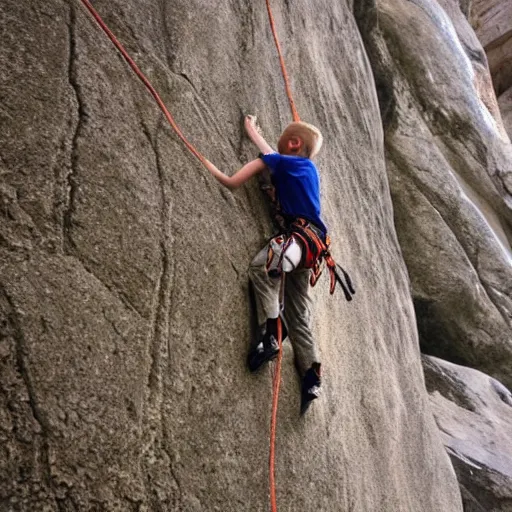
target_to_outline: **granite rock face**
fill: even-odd
[[[476,370],[455,365],[433,357],[423,356],[423,362],[427,387],[434,416],[457,473],[462,493],[465,512],[512,511],[512,409],[512,393],[498,381]]]
[[[0,3],[1,124],[0,139],[0,510],[262,511],[267,507],[268,437],[271,394],[270,370],[251,377],[244,366],[249,336],[247,264],[271,232],[265,205],[255,182],[234,193],[223,190],[181,145],[148,94],[77,1],[51,1],[24,6],[15,0]],[[301,117],[321,127],[327,140],[320,159],[325,218],[332,232],[334,256],[350,270],[357,287],[356,300],[348,306],[340,295],[328,297],[326,275],[314,291],[315,332],[325,367],[325,392],[305,418],[298,419],[299,391],[290,348],[286,345],[278,428],[276,472],[280,510],[427,512],[462,510],[456,478],[430,412],[422,374],[416,326],[407,273],[394,228],[386,161],[404,254],[410,266],[416,305],[434,308],[439,321],[450,317],[440,311],[447,305],[458,306],[460,294],[419,282],[413,251],[418,251],[427,279],[434,271],[430,251],[458,260],[460,272],[447,280],[467,294],[466,310],[477,317],[481,329],[456,319],[451,333],[468,335],[469,359],[477,359],[485,347],[494,374],[509,378],[506,312],[510,306],[506,275],[508,205],[505,143],[497,124],[475,97],[470,68],[464,66],[454,103],[429,111],[429,105],[445,99],[452,64],[467,63],[445,40],[435,61],[420,51],[424,9],[412,2],[401,8],[388,1],[379,6],[383,32],[400,43],[386,83],[380,66],[372,70],[351,7],[344,2],[275,2],[275,13]],[[256,113],[269,139],[275,140],[290,117],[263,2],[157,1],[100,1],[94,4],[156,86],[186,134],[208,158],[230,173],[257,153],[242,135],[243,114]],[[437,181],[422,190],[409,183],[398,196],[398,181],[406,182],[413,149],[423,163],[415,180],[432,174],[430,161],[449,171],[453,164],[469,186],[463,197],[458,179],[446,182],[447,173],[433,175]],[[409,60],[407,38],[424,70],[440,74],[441,91],[421,77]],[[488,218],[467,199],[477,181],[482,204],[493,205]],[[403,226],[412,217],[416,232],[434,244],[419,249]],[[456,243],[449,221],[468,237]],[[459,124],[471,134],[467,142],[456,135]],[[386,131],[385,146],[377,93],[380,97]],[[420,318],[423,340],[429,337],[425,317]],[[389,8],[402,30],[393,33]],[[372,20],[357,12],[367,30]],[[449,217],[447,195],[456,200]],[[415,33],[400,25],[411,19]],[[482,248],[472,236],[482,235]]]
[[[385,130],[386,158],[398,237],[410,275],[422,347],[427,353],[477,368],[499,379],[509,386],[512,382],[512,196],[512,147],[503,125],[486,66],[485,53],[456,2],[428,0],[401,1],[388,0],[377,3],[374,10],[362,10],[358,15],[375,75]]]
[[[498,100],[501,113],[503,121],[509,137],[512,137],[512,87],[500,96]]]
[[[469,2],[465,11],[456,0],[415,0],[408,2],[386,0],[358,12],[358,19],[375,75],[384,125],[386,157],[398,236],[410,276],[422,348],[427,353],[482,370],[510,387],[512,380],[512,151],[506,128],[509,122],[507,92],[497,100],[486,54],[468,21]],[[492,377],[427,357],[424,364],[435,417],[457,472],[466,511],[511,511],[510,492],[511,466],[507,449],[512,422],[509,405],[501,403]],[[469,412],[462,410],[468,401],[480,403],[480,407]],[[467,379],[456,385],[453,375],[461,373]],[[481,404],[490,395],[500,403]]]

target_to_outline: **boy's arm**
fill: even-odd
[[[260,133],[257,126],[256,121],[256,117],[251,115],[247,115],[244,123],[247,134],[251,140],[259,149],[263,154],[267,154],[275,152],[275,151],[267,142]]]
[[[264,170],[266,166],[262,159],[258,158],[246,164],[232,176],[228,176],[221,171],[212,163],[206,159],[206,167],[215,178],[223,185],[230,189],[234,189],[242,185],[252,177]]]

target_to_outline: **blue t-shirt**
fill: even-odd
[[[320,188],[318,172],[314,163],[309,159],[304,157],[284,155],[276,152],[260,156],[271,172],[272,181],[276,189],[277,198],[280,204],[283,213],[287,216],[305,218],[313,223],[326,234],[327,229],[320,216]]]

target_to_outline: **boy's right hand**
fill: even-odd
[[[262,134],[261,130],[258,125],[256,116],[251,115],[247,115],[245,118],[244,123],[247,134],[251,140],[258,148],[263,154],[269,154],[274,152],[271,146],[267,143]]]
[[[244,121],[246,131],[249,132],[252,130],[254,130],[259,133],[259,130],[257,124],[257,120],[256,116],[251,115],[247,115],[245,118],[245,123]]]

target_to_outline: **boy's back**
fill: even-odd
[[[327,229],[321,218],[320,195],[320,186],[318,172],[314,163],[308,158],[299,156],[283,155],[275,152],[260,156],[271,172],[272,182],[276,190],[278,200],[283,214],[288,218],[304,218],[314,224],[326,235]]]

